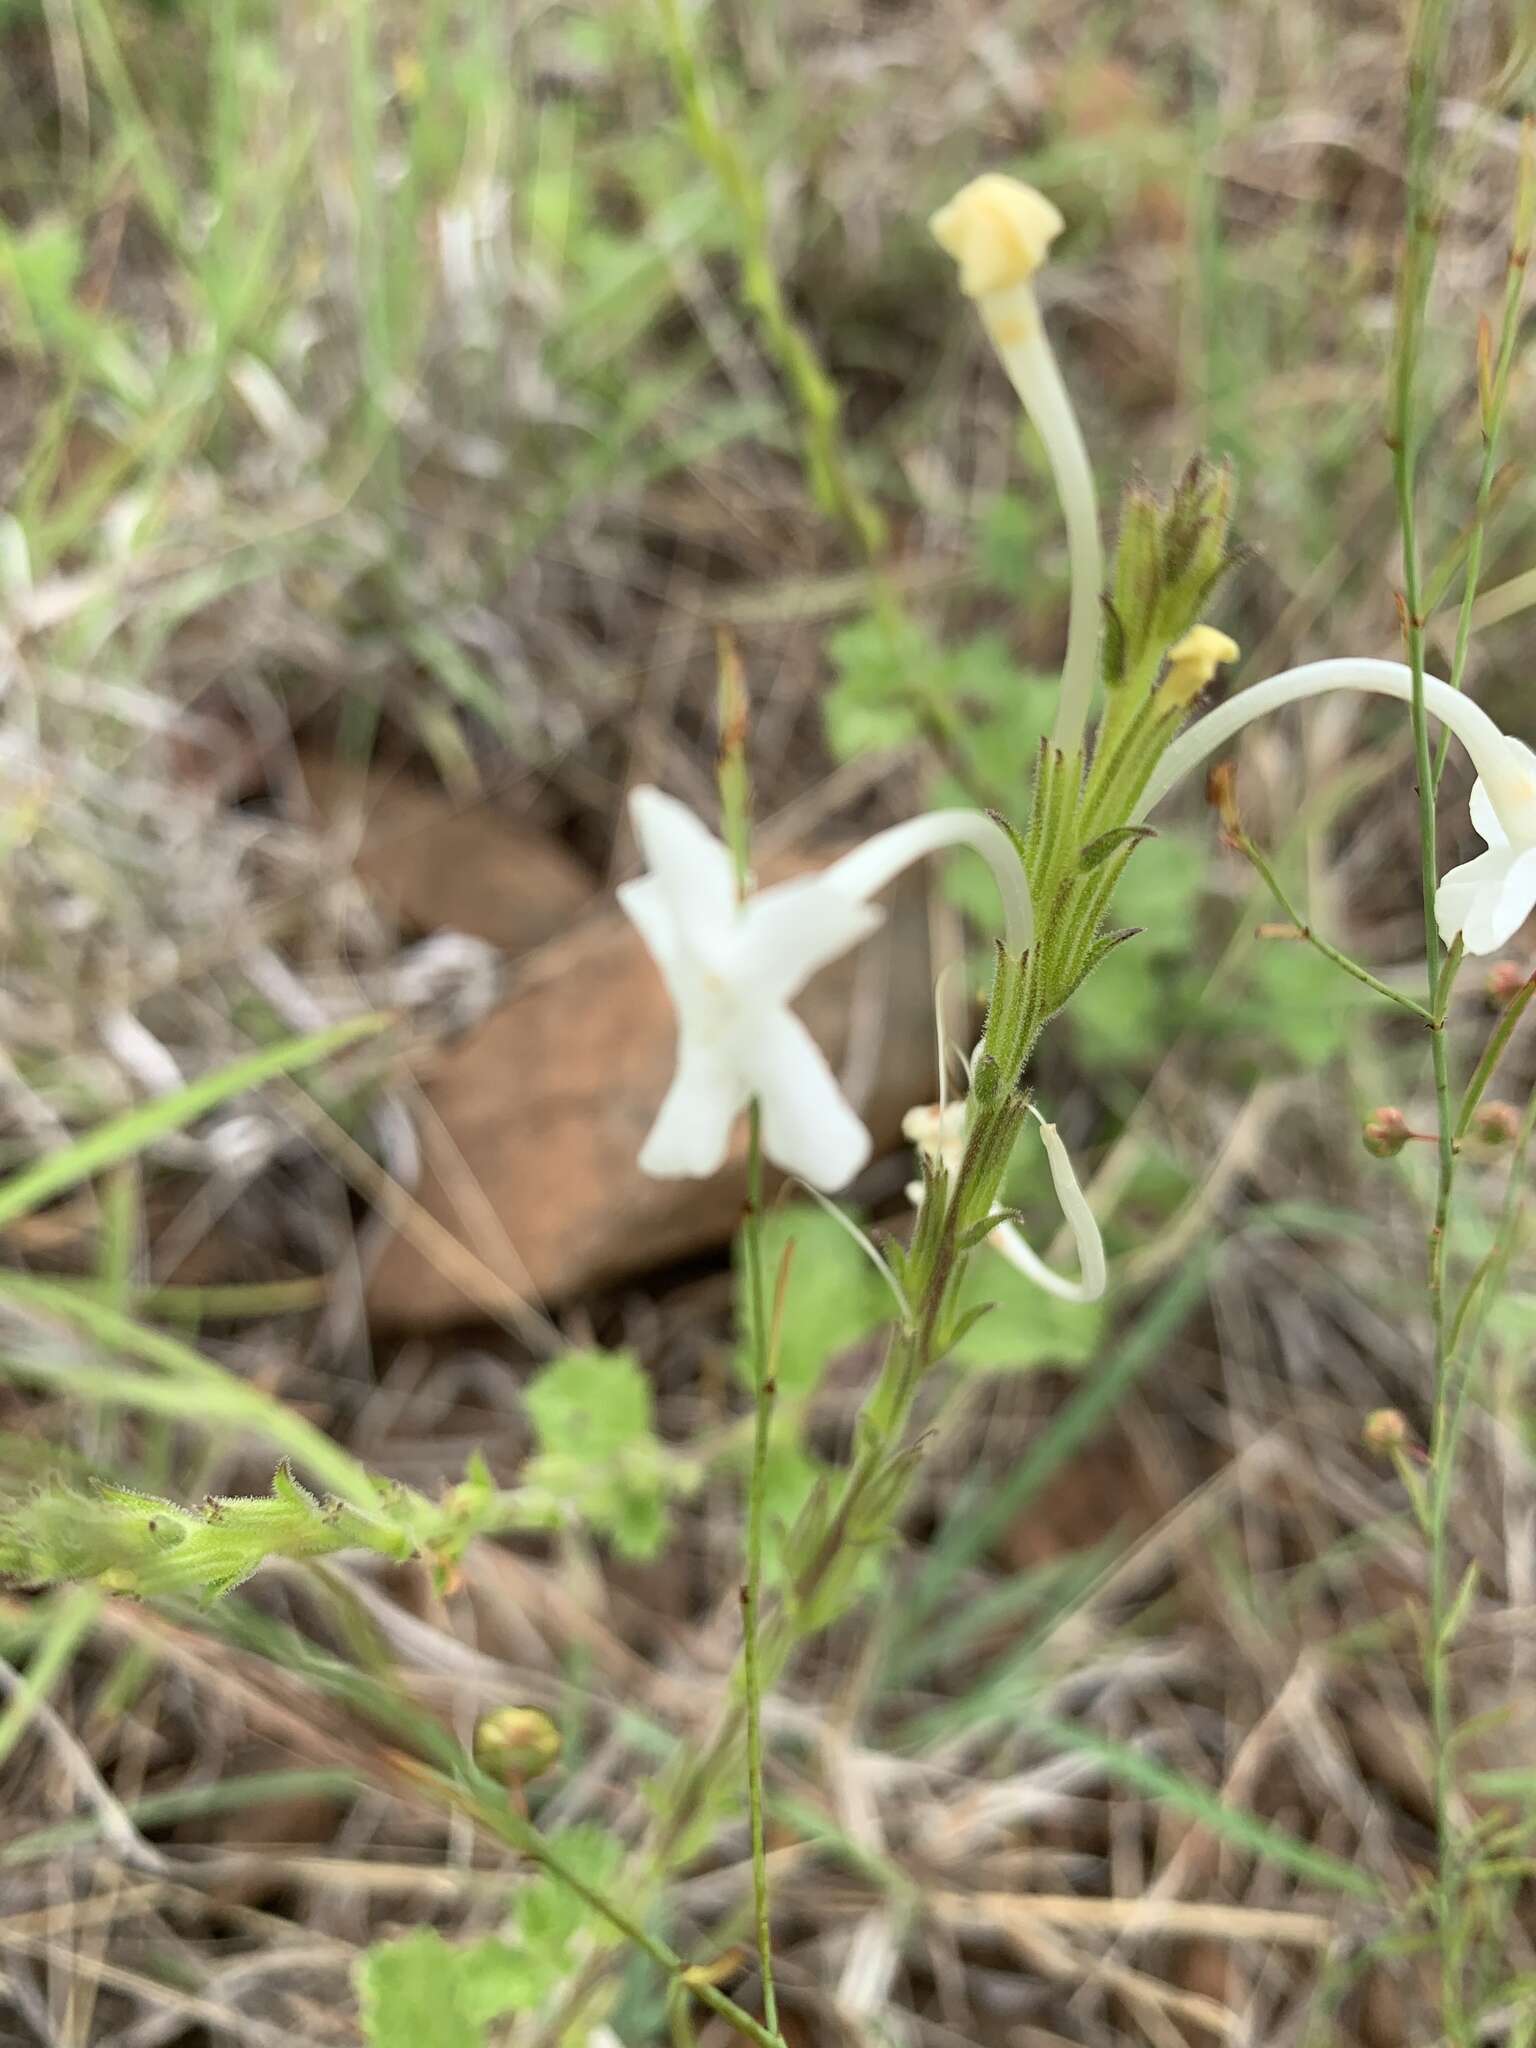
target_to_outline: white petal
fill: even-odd
[[[713,1050],[691,1042],[686,1032],[680,1038],[677,1072],[639,1155],[639,1166],[644,1173],[657,1178],[710,1178],[726,1160],[735,1119],[747,1100],[748,1090],[734,1067]]]
[[[1076,1245],[1081,1278],[1074,1283],[1050,1268],[1011,1222],[1004,1222],[989,1235],[988,1243],[1044,1291],[1064,1301],[1086,1305],[1103,1297],[1107,1276],[1102,1237],[1055,1126],[1041,1122],[1040,1129],[1055,1190]]]
[[[817,971],[870,935],[882,922],[883,912],[813,877],[772,887],[751,898],[741,918],[731,954],[742,978],[770,1004],[785,1004],[794,998]]]
[[[1507,837],[1494,811],[1481,777],[1477,777],[1472,788],[1469,805],[1471,821],[1475,830],[1489,848],[1500,849],[1508,844]]]
[[[764,1150],[774,1163],[828,1193],[844,1187],[866,1163],[873,1145],[869,1134],[842,1094],[824,1056],[802,1022],[785,1009],[768,1014],[743,1053],[750,1083],[761,1102]]]
[[[629,801],[631,819],[649,870],[662,888],[677,926],[694,934],[696,950],[707,953],[726,943],[736,918],[736,896],[733,867],[729,851],[685,804],[648,785],[632,790]]]
[[[1498,951],[1509,941],[1536,907],[1536,849],[1529,849],[1510,860],[1508,854],[1501,856],[1509,865],[1500,885],[1480,892],[1468,913],[1463,928],[1464,945],[1469,953],[1486,954]]]
[[[618,903],[635,927],[676,1000],[676,973],[680,951],[677,929],[664,888],[656,877],[649,876],[620,884],[616,891]]]
[[[1499,890],[1510,862],[1510,856],[1506,848],[1495,848],[1447,872],[1437,887],[1435,901],[1437,924],[1442,942],[1448,947],[1465,924],[1479,898]]]

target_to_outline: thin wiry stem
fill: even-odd
[[[1422,0],[1411,51],[1408,123],[1407,232],[1400,288],[1391,393],[1391,441],[1394,488],[1402,548],[1404,628],[1411,679],[1410,708],[1419,802],[1421,870],[1426,958],[1432,992],[1441,981],[1440,948],[1434,903],[1437,875],[1436,785],[1425,699],[1425,630],[1415,495],[1420,428],[1416,412],[1417,371],[1436,246],[1431,186],[1438,78],[1448,22],[1447,0]],[[1449,1521],[1462,1390],[1452,1366],[1445,1306],[1445,1263],[1456,1159],[1447,1044],[1442,1015],[1430,1038],[1437,1117],[1436,1191],[1426,1259],[1434,1376],[1429,1495],[1429,1622],[1424,1661],[1434,1753],[1434,1794],[1437,1846],[1436,1902],[1440,1953],[1441,2022],[1449,2042],[1468,2040],[1456,1923],[1460,1851],[1456,1825],[1453,1753],[1454,1721],[1448,1637],[1451,1608]]]
[[[754,1385],[755,1419],[749,1487],[745,1580],[742,1591],[746,1755],[755,1921],[765,2024],[771,2035],[779,2033],[772,1959],[771,1907],[767,1880],[762,1735],[762,1674],[759,1638],[767,1466],[775,1392],[762,1237],[763,1165],[760,1106],[754,1099],[749,1110],[747,1206],[743,1229],[751,1324],[750,1345]]]
[[[1449,682],[1455,690],[1463,687],[1490,508],[1498,469],[1497,455],[1521,321],[1522,302],[1530,251],[1532,214],[1536,204],[1536,136],[1528,120],[1523,136],[1515,222],[1508,261],[1498,344],[1492,361],[1485,364],[1483,350],[1487,336],[1479,329],[1479,411],[1483,451],[1472,522],[1467,537],[1464,577]],[[1436,778],[1443,774],[1449,737],[1443,734],[1436,762]]]

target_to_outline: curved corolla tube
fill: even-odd
[[[1055,1125],[1040,1120],[1040,1129],[1055,1190],[1077,1250],[1081,1278],[1074,1282],[1057,1273],[1036,1253],[1011,1220],[1001,1223],[986,1240],[1013,1266],[1044,1291],[1063,1301],[1085,1305],[1103,1297],[1108,1279],[1102,1238]]]
[[[1412,670],[1400,663],[1364,658],[1338,658],[1302,665],[1246,689],[1197,721],[1167,748],[1129,822],[1138,823],[1187,774],[1252,721],[1286,705],[1338,690],[1352,690],[1412,703]],[[1521,836],[1520,814],[1536,794],[1523,763],[1512,752],[1507,737],[1479,705],[1438,678],[1424,677],[1425,710],[1454,733],[1473,760],[1499,821],[1511,839]]]
[[[1030,949],[1034,940],[1033,908],[1023,864],[1009,834],[993,819],[980,811],[956,809],[931,813],[879,832],[824,870],[818,879],[859,901],[867,901],[916,861],[951,846],[967,845],[984,857],[996,881],[1003,907],[1007,948],[1015,957]]]

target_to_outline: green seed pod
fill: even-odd
[[[530,1706],[511,1706],[486,1714],[476,1726],[473,1743],[474,1762],[486,1773],[505,1782],[526,1783],[548,1770],[560,1759],[564,1740],[552,1719],[541,1710]]]

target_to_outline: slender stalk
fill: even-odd
[[[1472,521],[1467,538],[1464,579],[1449,679],[1452,689],[1463,686],[1490,507],[1497,474],[1497,454],[1521,320],[1521,310],[1530,249],[1532,213],[1536,202],[1536,141],[1528,121],[1523,137],[1515,221],[1507,267],[1499,339],[1495,358],[1484,375],[1481,333],[1479,348],[1479,410],[1483,452]],[[1436,763],[1437,779],[1443,773],[1450,735],[1443,733]]]
[[[765,2024],[771,2037],[779,2033],[772,1959],[771,1907],[767,1880],[762,1729],[762,1672],[759,1640],[767,1463],[775,1395],[762,1238],[763,1166],[760,1105],[754,1099],[749,1110],[747,1207],[742,1229],[750,1306],[755,1418],[749,1486],[745,1581],[741,1593],[743,1628],[743,1678],[746,1724],[746,1754],[755,1922]]]
[[[1492,1034],[1464,1093],[1453,1135],[1458,1141],[1465,1137],[1482,1096],[1524,1011],[1536,990],[1536,977],[1532,977],[1518,990]]]
[[[524,1819],[504,1797],[477,1796],[435,1773],[427,1773],[436,1790],[447,1802],[462,1808],[493,1833],[534,1859],[626,1940],[656,1963],[675,1983],[692,1993],[741,2035],[764,2048],[783,2048],[782,2040],[711,1983],[609,1895],[591,1886],[528,1820]]]
[[[840,398],[809,337],[790,311],[773,257],[763,182],[719,108],[714,80],[681,0],[657,0],[668,67],[694,150],[715,177],[730,213],[741,267],[742,290],[798,410],[803,465],[820,509],[841,521],[867,560],[878,562],[886,551],[886,527],[883,515],[854,475],[843,433]]]
[[[1430,1008],[1387,984],[1363,965],[1319,935],[1295,908],[1268,860],[1246,836],[1229,835],[1234,846],[1253,866],[1295,928],[1297,936],[1314,947],[1325,958],[1378,995],[1404,1010],[1433,1029],[1437,1020]]]
[[[1440,979],[1440,949],[1434,906],[1437,872],[1436,784],[1425,701],[1425,647],[1416,497],[1419,426],[1416,414],[1416,375],[1437,242],[1430,189],[1437,114],[1437,83],[1448,20],[1447,0],[1421,0],[1410,58],[1407,163],[1407,233],[1400,288],[1391,395],[1391,442],[1394,489],[1402,547],[1404,628],[1411,679],[1410,711],[1419,800],[1421,872],[1427,969],[1432,992]],[[1436,1903],[1440,1957],[1441,2022],[1449,2042],[1468,2040],[1456,1925],[1460,1851],[1456,1824],[1453,1751],[1454,1721],[1448,1628],[1451,1619],[1450,1512],[1454,1491],[1454,1457],[1464,1389],[1450,1352],[1445,1304],[1446,1241],[1455,1177],[1455,1130],[1444,1019],[1430,1036],[1437,1119],[1437,1184],[1425,1258],[1433,1353],[1433,1405],[1429,1456],[1429,1623],[1424,1662],[1434,1754],[1434,1797],[1437,1846]]]

